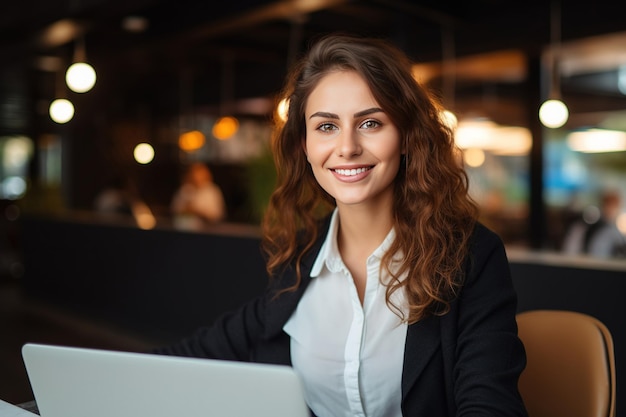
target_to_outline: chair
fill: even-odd
[[[612,336],[605,324],[593,317],[579,312],[556,310],[533,310],[516,314],[519,336],[525,346],[527,357],[527,366],[520,376],[519,388],[530,417],[615,417],[616,378],[614,348]]]
[[[519,388],[530,417],[615,417],[615,355],[613,347],[613,337],[604,323],[592,316],[572,311],[554,310],[532,310],[517,314],[518,333],[526,349],[527,365],[519,379]]]

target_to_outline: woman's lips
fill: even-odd
[[[362,167],[333,168],[331,171],[335,177],[344,182],[355,182],[360,180],[368,176],[373,166],[360,166]]]

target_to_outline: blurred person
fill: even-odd
[[[585,209],[582,216],[571,225],[564,238],[562,252],[571,255],[579,255],[584,254],[600,258],[626,258],[626,238],[617,227],[616,220],[620,212],[621,204],[620,194],[616,191],[606,191],[599,197],[599,207],[590,206]]]
[[[264,217],[262,246],[266,255],[269,284],[266,292],[179,342],[153,349],[152,353],[290,365],[302,379],[308,407],[315,416],[417,416],[432,417],[472,416],[527,417],[517,384],[525,363],[525,350],[517,334],[516,315],[517,298],[502,240],[477,220],[478,207],[468,194],[468,177],[459,162],[452,132],[440,116],[441,106],[427,90],[413,78],[411,61],[399,49],[380,39],[330,35],[317,42],[291,71],[284,94],[290,103],[285,124],[278,120],[272,145],[277,173],[276,185]]]
[[[183,229],[200,229],[206,225],[223,221],[226,216],[226,207],[222,191],[218,185],[214,182],[212,173],[208,166],[200,162],[195,162],[188,167],[184,174],[182,184],[176,191],[173,196],[171,203],[171,207],[174,217],[174,226]]]

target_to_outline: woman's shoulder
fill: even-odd
[[[500,235],[480,221],[476,221],[472,234],[471,240],[473,245],[483,245],[487,244],[499,246],[504,244],[500,236]]]
[[[473,268],[481,268],[486,263],[492,262],[497,259],[499,262],[506,263],[506,253],[505,246],[501,237],[493,230],[481,222],[476,222],[469,244],[468,257]]]

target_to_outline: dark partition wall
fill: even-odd
[[[150,339],[169,341],[187,334],[199,326],[211,323],[219,313],[234,308],[261,292],[267,281],[258,238],[254,236],[186,232],[169,229],[142,230],[135,227],[54,219],[27,218],[22,221],[25,292],[30,296],[93,319],[109,323]]]

